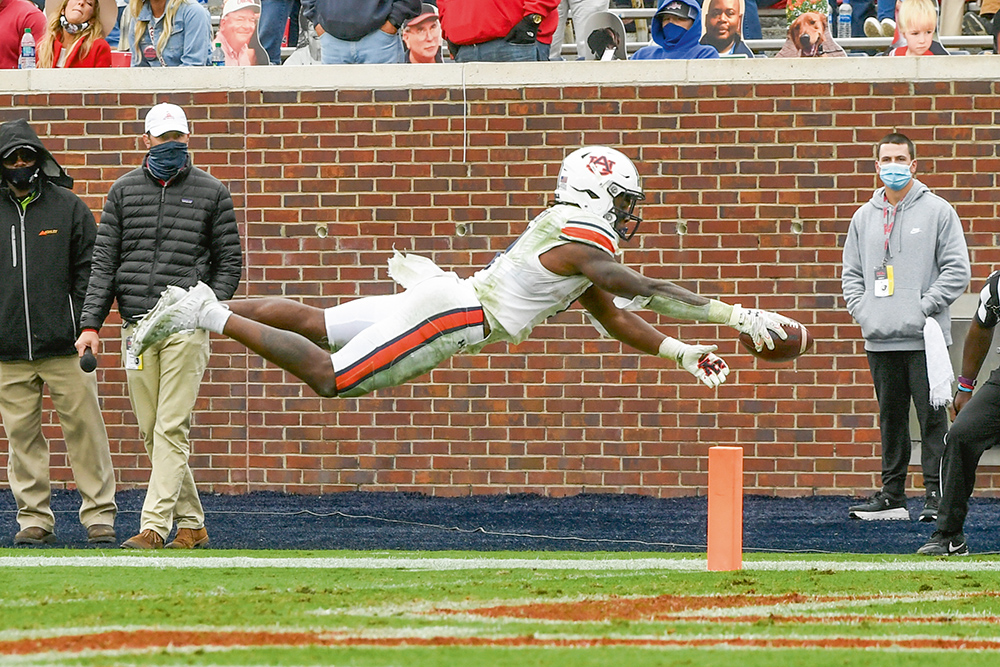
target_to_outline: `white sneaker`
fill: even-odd
[[[896,22],[892,19],[886,18],[881,21],[880,26],[881,32],[881,36],[887,37],[891,38],[895,36],[896,28]]]
[[[182,331],[198,328],[200,315],[206,307],[217,303],[217,299],[212,289],[201,281],[186,292],[177,287],[182,293],[179,299],[161,308],[161,302],[138,322],[132,337],[132,343],[136,355],[142,354],[145,349],[173,334]],[[171,293],[171,299],[176,294]]]
[[[873,17],[868,17],[865,21],[863,27],[865,35],[870,38],[882,37],[881,25],[877,19]]]

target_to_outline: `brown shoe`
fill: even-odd
[[[163,538],[155,531],[147,529],[142,531],[137,535],[129,539],[122,543],[121,547],[125,549],[129,549],[150,550],[163,548],[164,544]]]
[[[92,544],[105,543],[114,543],[116,540],[116,533],[113,526],[105,524],[95,524],[87,527],[88,543]]]
[[[178,528],[177,533],[174,540],[165,546],[169,549],[181,549],[204,548],[208,546],[209,542],[209,537],[206,529],[203,527],[198,529],[182,528]]]
[[[29,545],[36,546],[50,544],[56,541],[56,537],[53,532],[36,526],[31,526],[16,533],[14,539],[14,545]]]

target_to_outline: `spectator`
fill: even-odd
[[[442,33],[438,11],[436,5],[426,2],[421,5],[421,13],[416,17],[404,23],[401,33],[404,46],[404,62],[411,63],[443,63],[441,52],[442,48]]]
[[[30,28],[36,44],[44,37],[47,23],[45,15],[38,7],[28,0],[0,0],[0,69],[17,69],[20,52],[20,43],[26,28]]]
[[[876,16],[869,16],[864,19],[863,29],[865,36],[872,38],[883,37],[894,37],[897,30],[897,19],[899,6],[901,5],[901,0],[878,0]]]
[[[539,323],[579,300],[599,330],[642,352],[672,360],[710,388],[717,388],[728,376],[728,365],[714,353],[716,346],[690,345],[664,335],[632,310],[642,308],[674,318],[726,324],[750,335],[757,348],[774,346],[772,334],[787,338],[782,325],[792,322],[780,315],[701,297],[665,280],[649,279],[617,262],[620,241],[633,238],[641,221],[634,208],[644,197],[638,173],[626,155],[608,147],[590,146],[574,151],[562,161],[554,203],[537,216],[517,240],[482,270],[466,281],[439,268],[429,259],[396,253],[389,262],[390,275],[405,289],[400,293],[348,301],[325,310],[290,300],[270,298],[232,301],[223,307],[206,285],[166,293],[153,312],[137,326],[134,343],[139,351],[173,332],[196,327],[226,334],[301,379],[321,396],[357,397],[385,387],[398,386],[425,373],[457,353],[476,353],[492,342],[521,343]]]
[[[893,50],[890,55],[901,56],[948,55],[947,51],[934,37],[937,26],[937,9],[932,0],[907,0],[901,3],[898,15],[899,31],[906,44]]]
[[[947,425],[946,403],[949,386],[943,399],[929,381],[927,369],[949,364],[946,351],[926,351],[926,342],[943,336],[945,346],[951,344],[950,306],[964,291],[970,279],[969,257],[961,222],[953,208],[916,179],[915,145],[905,135],[892,133],[876,144],[876,167],[883,185],[853,216],[843,250],[842,288],[848,312],[860,324],[878,402],[882,452],[882,488],[867,502],[849,508],[850,517],[869,520],[908,519],[905,491],[911,446],[909,428],[911,398],[919,420],[922,444],[921,455],[926,502],[918,520],[935,521],[941,492],[939,470]]]
[[[123,543],[123,548],[156,549],[163,547],[175,521],[179,530],[168,548],[193,548],[207,546],[209,539],[204,523],[204,513],[188,462],[190,453],[189,432],[191,415],[209,356],[209,337],[202,331],[180,332],[137,356],[130,344],[135,322],[154,305],[164,288],[179,289],[205,280],[220,298],[230,298],[238,286],[242,265],[240,241],[230,194],[221,182],[193,165],[188,153],[189,129],[183,109],[171,104],[158,104],[146,114],[144,141],[149,150],[140,167],[120,177],[109,190],[98,231],[91,274],[76,347],[100,351],[99,331],[116,299],[122,320],[122,347],[130,399],[151,464],[151,475],[142,511],[140,533]]]
[[[154,67],[203,66],[208,65],[212,47],[211,17],[207,9],[195,0],[129,0],[130,4],[123,18],[121,48],[132,51],[131,67]]]
[[[281,65],[288,66],[316,65],[322,64],[320,38],[313,24],[303,17],[301,17],[297,48],[283,61]]]
[[[258,20],[261,10],[258,0],[227,0],[223,6],[217,38],[225,55],[225,65],[230,66],[248,66],[269,64],[268,54],[264,50],[257,37]]]
[[[120,27],[124,11],[128,4],[128,0],[116,0],[116,20],[113,27],[106,37],[107,40],[112,49],[117,50],[121,37]]]
[[[37,63],[39,68],[60,67],[70,68],[91,67],[111,67],[111,48],[103,36],[111,30],[117,17],[117,8],[112,0],[99,0],[99,7],[95,7],[95,0],[49,0],[46,7],[48,21],[46,33],[37,46]]]
[[[70,189],[73,183],[23,119],[0,124],[0,223],[11,242],[0,244],[0,277],[4,286],[0,303],[0,411],[9,442],[8,478],[18,509],[17,520],[21,529],[14,537],[14,545],[39,545],[55,542],[55,518],[50,506],[49,447],[42,432],[43,385],[47,385],[59,419],[74,480],[82,500],[79,515],[91,543],[115,542],[115,480],[108,439],[98,398],[96,375],[82,372],[73,342],[79,331],[79,315],[87,287],[96,230],[93,213]]]
[[[550,60],[558,61],[563,60],[561,53],[565,35],[567,20],[571,18],[576,46],[576,60],[584,60],[588,48],[587,41],[588,35],[583,32],[590,18],[596,14],[608,11],[611,0],[561,0],[558,8],[558,19],[552,39],[550,54]]]
[[[742,23],[745,12],[745,0],[707,0],[703,6],[704,34],[701,40],[701,44],[706,44],[716,49],[720,55],[729,55],[755,57],[750,49],[742,40]]]
[[[295,0],[261,0],[262,4],[258,26],[259,40],[267,54],[271,64],[278,65],[282,64],[281,55],[281,48],[286,29],[290,27],[289,21],[292,17],[298,22],[298,13],[294,11]],[[294,43],[289,35],[289,44]]]
[[[402,24],[420,13],[421,0],[303,0],[303,8],[306,18],[313,22],[320,37],[323,64],[355,64],[374,63],[383,64],[403,62],[403,47],[399,32]]]
[[[974,489],[977,467],[984,452],[1000,444],[1000,368],[994,369],[985,385],[973,396],[976,379],[992,344],[994,329],[1000,319],[1000,293],[998,289],[1000,271],[994,271],[987,279],[980,292],[978,305],[965,340],[958,389],[954,397],[953,405],[956,416],[947,434],[942,463],[942,490],[935,531],[928,542],[918,550],[918,554],[940,556],[968,556],[969,551],[964,534],[964,524],[968,511],[968,502]]]
[[[847,53],[833,38],[829,22],[830,6],[827,0],[789,0],[786,4],[786,19],[789,26],[785,43],[775,56],[776,58],[799,57],[847,57]]]
[[[646,45],[635,52],[632,56],[634,60],[657,59],[695,59],[718,58],[720,53],[714,48],[699,42],[703,32],[700,6],[696,0],[661,0],[659,7],[651,22],[651,32],[653,44]]]
[[[548,61],[553,37],[558,20],[557,8],[560,0],[438,0],[444,37],[448,41],[451,57],[458,62],[507,62]]]

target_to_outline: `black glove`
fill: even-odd
[[[601,60],[608,48],[617,48],[617,42],[614,31],[607,28],[595,30],[589,35],[587,42],[588,46],[594,55],[596,59]]]
[[[505,39],[508,43],[524,45],[529,44],[533,44],[537,41],[538,26],[532,18],[532,14],[523,18],[519,23],[515,25]]]

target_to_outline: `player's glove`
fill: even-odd
[[[781,341],[787,338],[787,333],[783,330],[782,325],[794,325],[795,321],[781,315],[758,309],[747,309],[737,304],[733,308],[728,324],[741,332],[749,335],[758,351],[766,345],[768,349],[774,349],[774,344],[771,333],[776,334]]]
[[[504,40],[510,43],[520,45],[533,44],[537,41],[538,25],[532,18],[533,14],[524,17],[521,21],[514,26]]]
[[[692,345],[667,337],[662,342],[659,349],[659,356],[666,358],[674,359],[678,364],[707,386],[714,389],[724,382],[729,373],[729,367],[723,359],[714,354],[718,346]]]

